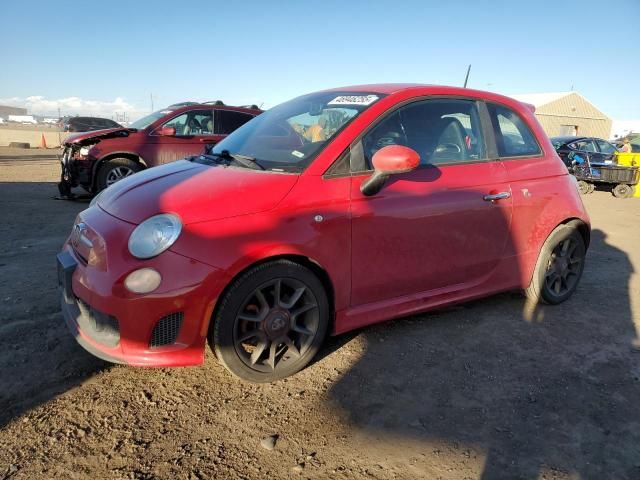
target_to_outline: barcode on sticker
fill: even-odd
[[[343,96],[339,96],[328,102],[328,105],[369,105],[379,99],[377,95],[343,95]]]

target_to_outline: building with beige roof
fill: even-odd
[[[569,135],[597,137],[607,139],[611,136],[612,120],[580,94],[573,91],[567,92],[527,94],[510,95],[514,98],[522,102],[534,105],[536,109],[535,114],[545,131],[549,137]]]

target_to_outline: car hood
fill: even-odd
[[[162,166],[151,168],[115,183],[100,194],[97,205],[110,214],[127,222],[138,224],[154,215],[162,213],[176,213],[182,220],[184,225],[261,212],[274,208],[285,196],[297,182],[298,174],[284,174],[240,168],[204,165],[183,160]]]
[[[136,129],[120,127],[122,128],[112,128],[79,133],[70,135],[64,140],[64,145],[69,145],[73,144],[78,145],[85,145],[94,143],[107,138],[122,137],[130,135],[129,134],[137,131]]]

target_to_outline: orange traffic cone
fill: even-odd
[[[46,142],[45,136],[43,132],[41,136],[40,147],[42,149],[46,149],[48,148]]]

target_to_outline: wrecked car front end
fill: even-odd
[[[137,130],[126,128],[119,128],[88,132],[69,136],[63,143],[63,152],[60,158],[61,166],[61,176],[58,189],[61,196],[67,198],[74,198],[71,188],[81,187],[89,193],[93,192],[94,169],[100,159],[94,147],[100,142],[106,139],[112,138],[127,137]]]

